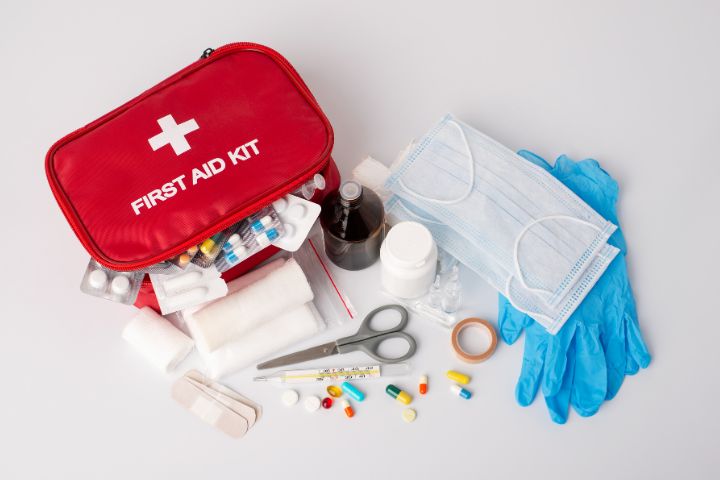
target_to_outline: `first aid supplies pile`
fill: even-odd
[[[474,293],[461,283],[461,273],[478,276],[499,293],[497,330],[501,339],[511,345],[525,332],[525,349],[515,397],[520,405],[529,405],[541,389],[553,422],[564,423],[571,407],[581,416],[592,415],[617,394],[624,378],[649,365],[650,355],[641,335],[626,266],[627,249],[616,214],[618,184],[593,160],[574,161],[562,155],[553,165],[526,150],[516,153],[449,114],[402,151],[390,168],[368,156],[354,168],[352,178],[342,182],[331,156],[334,135],[329,122],[296,70],[274,50],[257,44],[239,43],[205,51],[200,59],[125,104],[56,142],[46,156],[46,173],[56,201],[91,258],[79,287],[85,294],[138,307],[121,336],[155,368],[170,375],[183,364],[199,360],[201,367],[188,369],[171,387],[171,398],[198,417],[231,437],[243,437],[261,417],[261,406],[218,381],[250,367],[258,370],[251,388],[281,387],[280,402],[289,407],[301,402],[306,411],[338,409],[346,419],[360,419],[363,402],[375,400],[363,383],[388,380],[384,392],[401,407],[397,417],[409,423],[421,418],[418,405],[437,388],[469,402],[481,395],[471,384],[497,347],[496,326],[464,309],[463,299]],[[419,346],[404,327],[418,319],[418,328],[434,329],[468,371],[448,370],[445,380],[431,379],[415,356]],[[335,272],[367,269],[377,263],[377,305],[361,320]],[[335,361],[332,367],[302,364],[357,351],[372,361],[365,364]],[[468,329],[478,329],[489,341],[482,351],[469,351],[460,339]],[[387,356],[380,346],[389,339],[406,345],[400,354]],[[395,320],[390,328],[376,329],[372,320],[383,315]],[[317,344],[312,337],[337,329],[332,342]],[[315,346],[297,349],[304,340]],[[416,371],[417,385],[407,378]]]

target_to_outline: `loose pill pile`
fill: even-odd
[[[352,383],[345,381],[340,386],[332,384],[327,386],[325,390],[328,396],[322,397],[315,395],[310,395],[304,399],[303,405],[307,411],[312,412],[318,411],[321,407],[325,410],[330,410],[336,401],[340,402],[341,410],[347,418],[353,418],[356,412],[348,397],[358,402],[363,402],[366,398],[366,394]],[[408,408],[401,409],[400,416],[405,423],[413,423],[417,417],[417,409],[409,407],[413,402],[413,397],[409,392],[394,384],[387,384],[385,388],[386,394],[400,404]],[[464,387],[472,382],[471,376],[465,373],[454,370],[447,370],[445,376],[452,382],[448,388],[453,395],[466,400],[471,399],[473,395],[471,391]],[[423,374],[418,377],[418,391],[421,397],[426,396],[429,390],[429,378],[427,374]],[[285,390],[282,396],[282,400],[285,405],[291,406],[298,402],[299,396],[295,390]]]

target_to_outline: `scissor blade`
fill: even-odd
[[[320,345],[296,352],[267,361],[257,365],[258,370],[278,367],[320,358],[336,354],[338,353],[337,345],[334,341],[329,343]]]

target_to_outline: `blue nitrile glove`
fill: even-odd
[[[650,357],[639,330],[634,300],[628,278],[625,260],[626,243],[619,227],[608,242],[620,249],[619,253],[561,330],[554,337],[525,314],[516,310],[504,296],[500,295],[498,320],[501,337],[509,344],[513,344],[525,329],[526,335],[522,368],[516,389],[516,399],[520,405],[526,406],[533,402],[540,384],[553,422],[566,423],[570,404],[582,416],[590,416],[596,413],[603,401],[613,399],[626,376],[648,366]],[[528,151],[519,151],[519,155],[545,169],[580,197],[607,220],[619,225],[615,209],[618,192],[617,182],[592,159],[574,162],[564,155],[558,158],[553,168],[545,160]]]

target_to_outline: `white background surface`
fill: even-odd
[[[120,2],[100,6],[98,2],[5,2],[0,8],[0,134],[2,231],[6,244],[0,288],[2,299],[0,434],[0,478],[367,478],[374,473],[383,478],[653,478],[719,478],[717,437],[720,432],[718,354],[718,215],[720,79],[718,56],[720,6],[714,1],[578,2],[439,1],[391,2]],[[119,337],[133,309],[82,295],[77,286],[88,259],[53,200],[42,169],[45,152],[54,140],[108,111],[197,58],[204,48],[242,40],[265,43],[281,52],[298,68],[331,120],[337,137],[334,155],[345,174],[366,153],[389,163],[397,151],[449,110],[514,149],[527,147],[550,159],[564,152],[576,158],[595,156],[621,186],[620,219],[628,240],[630,273],[637,299],[641,326],[654,358],[650,368],[626,380],[617,398],[587,420],[573,414],[564,427],[550,422],[541,398],[525,410],[515,404],[513,393],[523,345],[501,345],[490,362],[468,368],[453,359],[446,332],[418,320],[410,325],[421,346],[413,364],[431,375],[431,395],[416,402],[418,420],[410,426],[400,421],[400,408],[383,394],[384,382],[363,385],[370,397],[350,422],[336,409],[315,414],[281,407],[279,390],[250,382],[251,370],[230,378],[228,384],[265,406],[264,418],[246,438],[236,442],[209,428],[176,405],[169,397],[170,378],[151,370]],[[376,292],[377,268],[354,275],[340,275],[360,313],[385,301]],[[466,274],[468,304],[476,314],[496,320],[496,294]],[[449,395],[442,372],[451,366],[472,372],[475,398],[467,403]],[[356,330],[354,324],[326,333],[328,340]],[[415,391],[414,375],[398,383]]]

